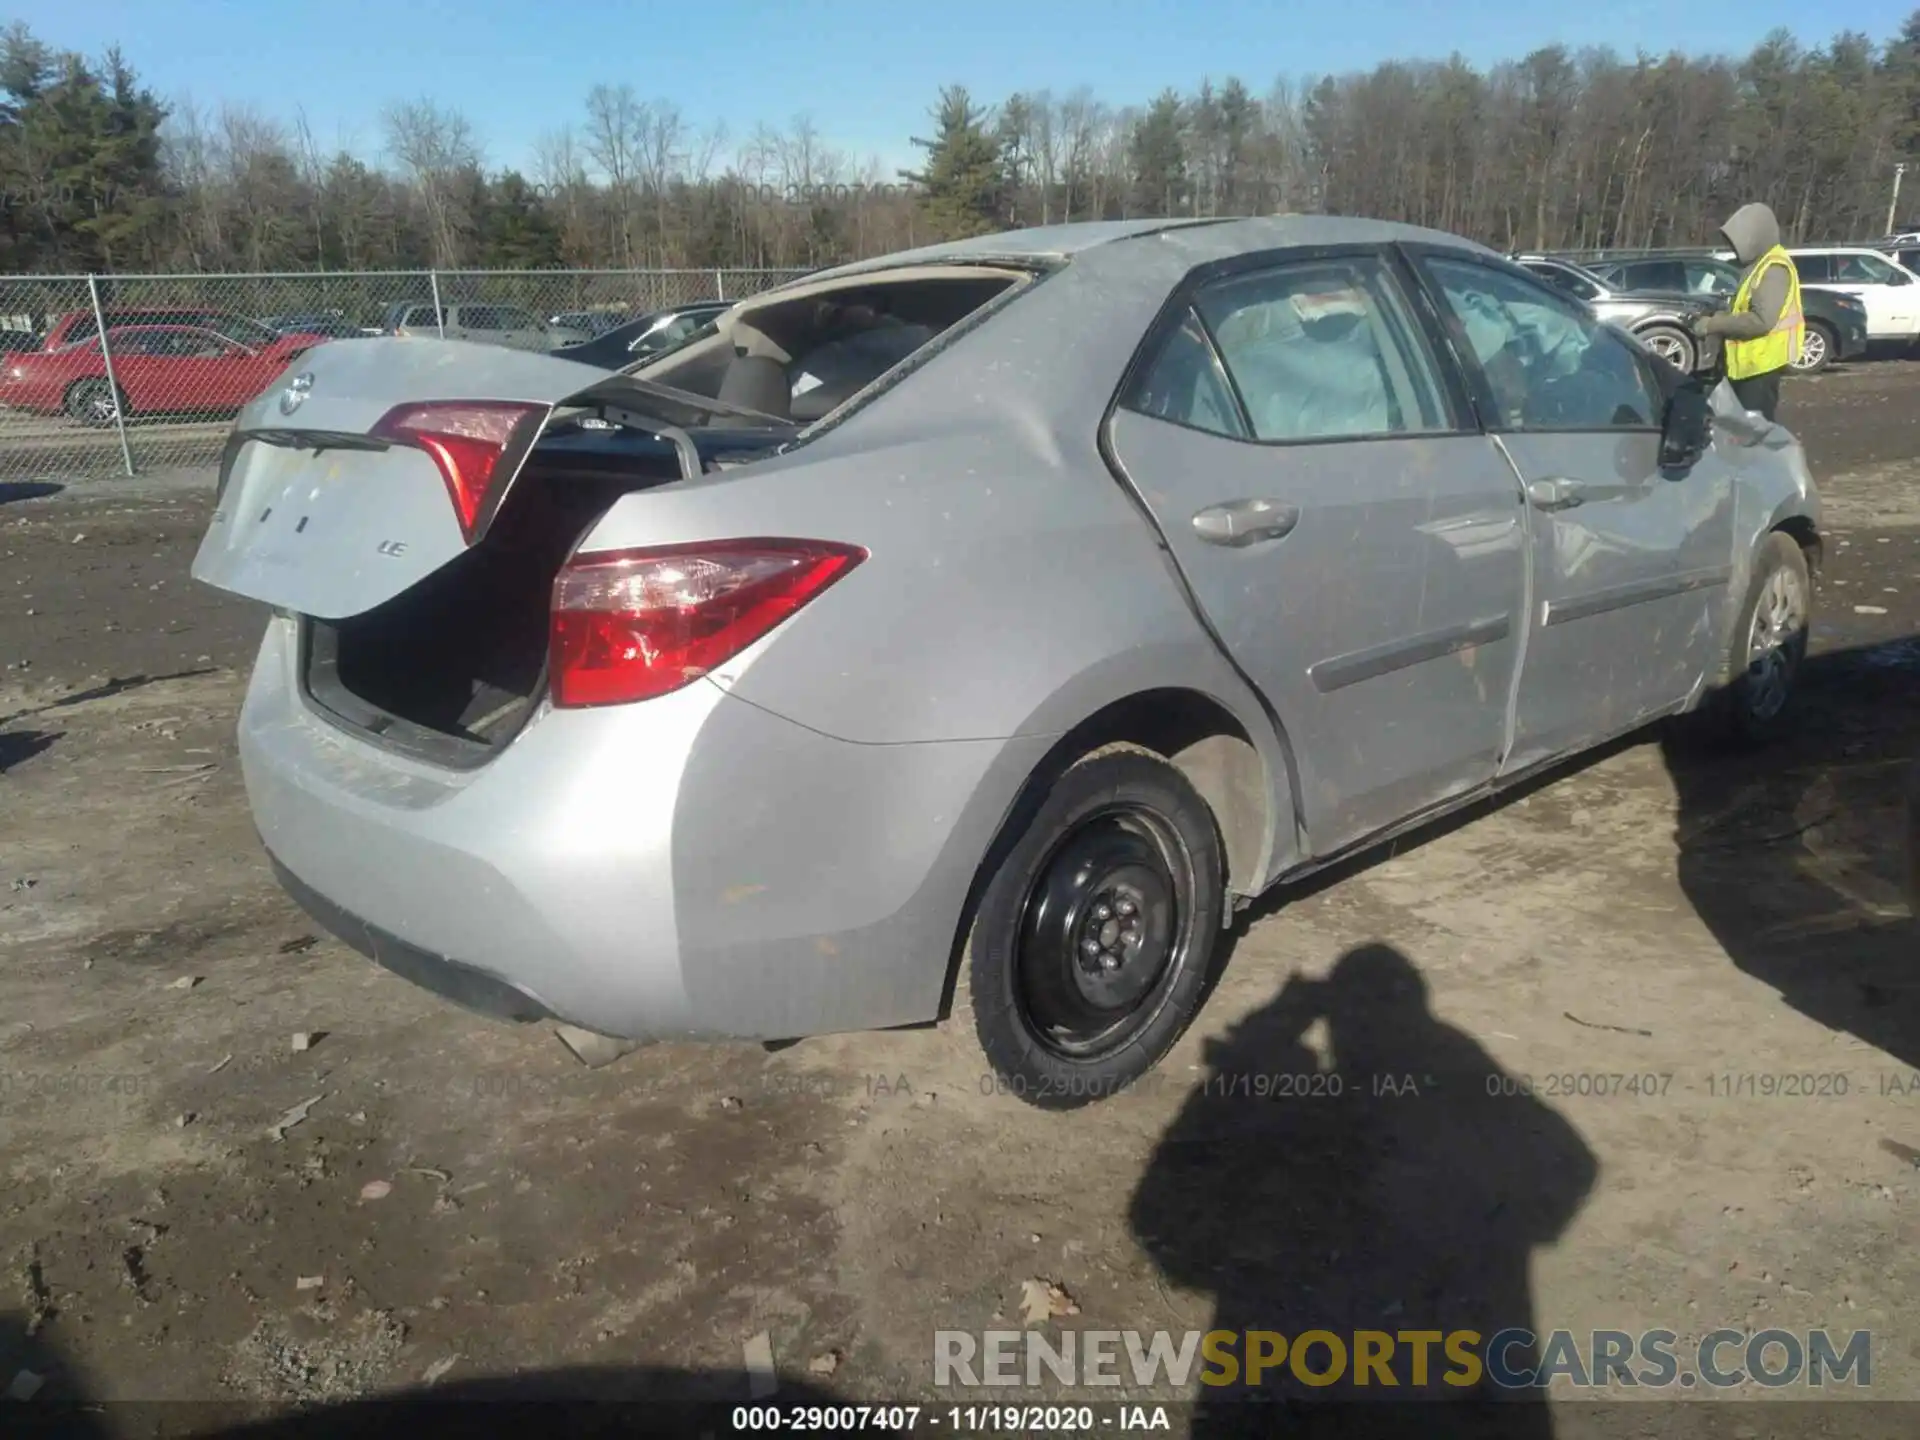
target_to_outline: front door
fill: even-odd
[[[1320,856],[1492,778],[1500,755],[1523,618],[1524,563],[1518,485],[1496,446],[1476,430],[1463,390],[1437,359],[1408,299],[1408,276],[1391,251],[1338,251],[1224,277],[1195,291],[1190,306],[1142,365],[1108,431],[1113,458],[1160,527],[1208,625],[1275,711],[1293,750],[1309,853]]]
[[[1470,361],[1483,418],[1506,451],[1523,487],[1531,564],[1530,624],[1516,696],[1512,746],[1501,768],[1505,774],[1620,733],[1686,699],[1718,655],[1717,614],[1730,576],[1732,503],[1731,470],[1711,452],[1684,474],[1664,474],[1659,463],[1665,399],[1655,362],[1630,341],[1557,293],[1505,266],[1434,250],[1419,261],[1453,330],[1456,348]]]

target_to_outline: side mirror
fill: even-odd
[[[1712,409],[1708,390],[1699,380],[1690,380],[1674,390],[1668,402],[1663,425],[1660,464],[1665,471],[1684,471],[1689,469],[1706,453],[1711,441]]]

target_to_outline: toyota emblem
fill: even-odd
[[[283,415],[290,415],[304,403],[313,384],[313,376],[311,372],[304,372],[296,377],[288,384],[279,401],[279,409]]]

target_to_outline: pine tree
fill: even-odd
[[[480,263],[489,268],[524,270],[551,268],[563,263],[558,228],[527,180],[519,172],[509,170],[484,189],[480,225]]]
[[[1186,165],[1183,106],[1177,93],[1169,89],[1154,100],[1137,124],[1130,139],[1130,155],[1135,182],[1134,211],[1142,215],[1168,217],[1187,212],[1189,182]]]
[[[938,126],[934,139],[913,138],[913,144],[927,152],[926,164],[920,172],[902,172],[902,178],[922,188],[924,210],[938,237],[952,239],[994,232],[1003,222],[1003,204],[1006,188],[1001,147],[988,127],[988,113],[975,106],[963,85],[944,87],[934,115]]]

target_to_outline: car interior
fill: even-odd
[[[719,318],[712,334],[627,371],[636,378],[681,389],[787,423],[809,424],[828,415],[948,330],[1006,292],[1035,278],[1029,271],[983,266],[946,265],[911,267],[788,289],[759,301],[747,301]]]

